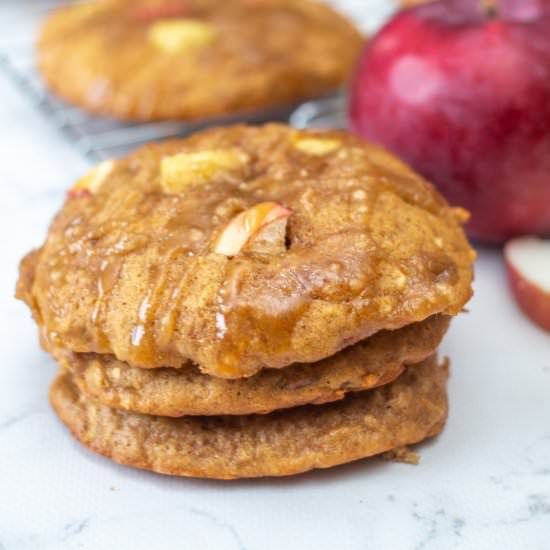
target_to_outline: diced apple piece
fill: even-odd
[[[245,248],[255,252],[277,254],[285,251],[285,237],[288,218],[291,214],[290,210],[274,202],[262,202],[240,213],[231,220],[219,236],[214,247],[214,252],[230,257],[234,256]]]
[[[341,146],[341,142],[339,140],[330,138],[304,137],[299,136],[295,138],[294,143],[295,148],[304,153],[316,156],[322,156],[330,153],[336,150]]]
[[[288,216],[280,217],[262,226],[255,235],[251,237],[244,247],[245,250],[249,250],[256,253],[276,255],[286,252],[286,232]]]
[[[75,183],[68,191],[68,196],[72,198],[89,195],[96,194],[107,179],[116,165],[114,160],[106,160],[97,165],[89,172]]]
[[[550,240],[544,240],[536,238],[525,237],[512,240],[505,247],[505,257],[509,281],[512,292],[517,302],[527,316],[545,330],[550,332]]]
[[[187,15],[190,10],[188,5],[184,2],[180,0],[156,0],[145,4],[141,4],[131,8],[131,16],[135,21],[147,23],[152,22],[158,19],[163,19],[175,17],[181,17]]]
[[[167,53],[180,53],[190,49],[202,47],[211,43],[214,39],[216,35],[215,29],[210,25],[201,21],[189,19],[162,19],[152,24],[149,29],[148,36],[151,43],[160,50]]]
[[[235,172],[241,169],[246,162],[246,156],[241,152],[230,149],[216,150],[182,153],[162,158],[161,164],[161,187],[167,193],[180,193],[190,186],[203,185],[221,173]]]

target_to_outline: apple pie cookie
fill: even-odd
[[[307,98],[331,92],[344,84],[357,58],[363,39],[354,25],[328,6],[306,0],[234,0],[223,2],[212,0],[95,0],[61,8],[46,20],[38,41],[39,66],[47,85],[61,97],[92,112],[129,120],[196,119],[291,104]]]
[[[24,261],[17,295],[29,304],[51,345],[79,353],[108,354],[141,368],[180,367],[192,361],[206,374],[228,378],[248,377],[263,369],[321,360],[383,329],[397,329],[437,314],[457,315],[471,295],[473,253],[463,233],[464,211],[452,208],[428,183],[382,149],[340,131],[323,132],[297,131],[282,124],[259,127],[240,126],[207,130],[188,139],[147,146],[126,158],[101,165],[69,191],[67,201],[53,223],[43,247]]]

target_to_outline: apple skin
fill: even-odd
[[[473,214],[467,228],[470,235],[480,241],[498,243],[517,235],[530,234],[550,234],[550,2],[546,0],[503,0],[495,6],[499,13],[492,18],[480,9],[481,0],[442,0],[400,11],[367,45],[360,61],[350,97],[349,116],[352,131],[393,151],[438,187],[451,203],[465,207]]]
[[[183,17],[189,14],[189,6],[184,2],[180,0],[161,0],[154,3],[139,5],[132,7],[131,14],[134,21],[144,23],[151,23],[158,19],[178,17]]]
[[[550,294],[545,292],[537,286],[525,279],[515,267],[507,262],[507,270],[510,287],[519,306],[529,318],[546,331],[550,333]]]
[[[510,242],[505,246],[504,251],[507,274],[510,288],[518,304],[525,314],[534,322],[546,331],[550,333],[550,293],[539,285],[534,281],[530,279],[528,274],[522,271],[521,266],[517,265],[517,259],[513,252],[513,247],[522,245],[521,241],[533,241],[530,239],[518,239]],[[546,257],[550,258],[550,242],[540,241],[541,253],[544,253],[544,247],[546,247]],[[546,269],[550,271],[550,260]]]
[[[257,247],[252,247],[256,252],[271,253],[280,252],[284,247],[286,225],[288,217],[292,214],[290,210],[277,203],[268,201],[256,205],[236,215],[225,227],[216,240],[214,247],[214,252],[231,257],[236,255],[243,249],[256,241]]]

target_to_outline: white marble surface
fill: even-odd
[[[476,295],[470,306],[470,314],[456,319],[442,349],[454,359],[450,384],[451,414],[443,436],[419,448],[423,459],[417,467],[371,460],[291,479],[236,482],[210,482],[168,478],[118,466],[81,448],[58,422],[47,405],[47,386],[55,371],[54,363],[39,349],[34,325],[25,306],[12,299],[19,257],[43,239],[48,222],[62,202],[64,190],[87,164],[7,82],[0,77],[0,358],[0,550],[106,549],[161,550],[279,550],[283,549],[348,550],[441,550],[456,548],[463,550],[548,550],[550,546],[550,338],[519,315],[507,292],[500,252],[483,250],[477,265]],[[365,1],[365,5],[379,7],[380,1]]]

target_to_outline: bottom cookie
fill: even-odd
[[[226,479],[249,477],[293,475],[317,468],[326,468],[385,452],[395,448],[419,442],[440,432],[447,417],[447,368],[438,366],[434,356],[408,370],[394,382],[372,390],[353,394],[339,402],[319,406],[308,405],[262,415],[165,418],[115,410],[83,396],[73,382],[69,372],[60,373],[50,388],[50,402],[60,418],[80,441],[92,450],[123,464],[171,475]]]

